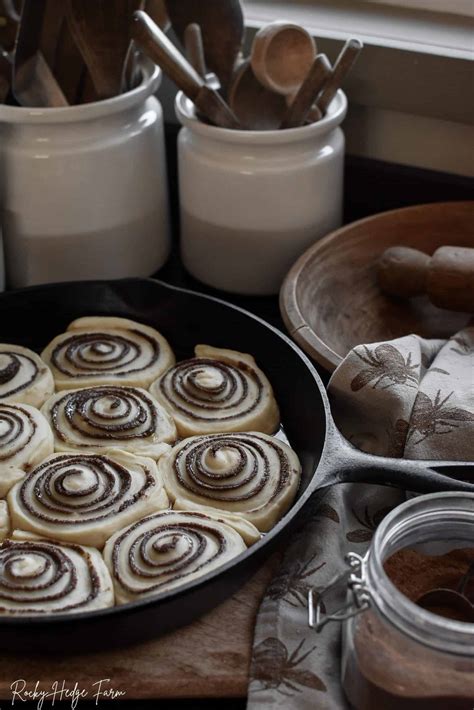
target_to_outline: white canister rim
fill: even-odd
[[[0,105],[0,123],[23,124],[61,124],[73,122],[92,120],[124,111],[133,106],[143,102],[158,90],[162,79],[162,70],[149,60],[144,60],[141,66],[142,72],[142,80],[139,86],[132,90],[112,98],[90,103],[64,107],[50,108],[32,108],[4,105]]]
[[[326,115],[319,122],[296,128],[281,130],[271,130],[259,131],[226,129],[205,123],[198,118],[196,114],[194,103],[181,92],[177,94],[175,102],[175,109],[178,120],[182,125],[203,136],[228,143],[241,144],[276,145],[309,140],[326,135],[342,123],[347,113],[348,107],[347,98],[343,90],[339,90],[328,108]]]

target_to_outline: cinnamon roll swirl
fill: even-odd
[[[23,403],[40,408],[43,404],[54,392],[54,384],[53,377],[49,369],[37,354],[30,350],[16,345],[0,344],[0,404]]]
[[[0,498],[5,497],[10,488],[35,466],[54,451],[53,435],[47,421],[39,411],[31,406],[22,404],[10,405],[0,403]]]
[[[298,458],[292,448],[275,438],[259,432],[222,434],[195,437],[182,441],[160,460],[159,467],[168,494],[176,509],[196,510],[212,508],[224,515],[230,513],[241,516],[252,523],[262,532],[270,530],[288,509],[293,501],[300,482],[301,468]]]
[[[272,435],[278,428],[280,415],[270,382],[256,364],[254,359],[251,355],[199,345],[195,349],[196,358],[178,364],[163,375],[151,386],[150,391],[171,414],[175,420],[180,436],[185,437],[200,434],[233,431],[261,431]]]
[[[168,443],[175,442],[177,435],[176,428],[173,421],[169,415],[148,392],[139,388],[111,386],[99,386],[92,388],[67,391],[56,394],[43,406],[42,411],[49,422],[54,434],[56,451],[97,450],[105,447],[122,449],[129,452],[157,459],[169,449]]]
[[[91,387],[96,385],[115,384],[148,388],[153,381],[175,363],[174,355],[168,343],[160,333],[151,327],[124,318],[106,317],[84,317],[72,322],[65,333],[58,336],[43,351],[42,358],[51,367],[57,390]]]
[[[5,538],[6,538],[9,532],[10,528],[10,519],[8,507],[6,501],[0,499],[0,542]]]
[[[0,544],[0,614],[32,616],[55,613],[74,613],[94,610],[113,606],[114,600],[113,588],[109,574],[100,553],[95,549],[67,543],[54,543],[23,532],[18,532]]]
[[[104,550],[104,557],[114,583],[116,603],[122,604],[166,591],[187,583],[218,568],[245,550],[246,545],[236,530],[217,517],[194,512],[167,511],[150,516],[118,532],[109,539]]]
[[[8,498],[13,526],[48,538],[101,548],[113,533],[131,523],[149,514],[169,507],[169,502],[155,463],[152,459],[140,458],[125,452],[109,450],[106,455],[96,454],[57,454],[50,457],[10,491]]]

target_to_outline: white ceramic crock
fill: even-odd
[[[343,188],[344,135],[339,126],[347,113],[347,99],[340,90],[329,108],[327,116],[317,123],[300,128],[278,131],[237,131],[218,128],[199,121],[195,114],[193,104],[181,93],[176,98],[176,115],[183,126],[179,138],[179,175],[181,222],[181,251],[184,265],[191,274],[206,284],[235,293],[254,295],[277,294],[286,273],[299,255],[318,239],[342,224]]]
[[[161,80],[161,72],[152,64],[143,67],[143,82],[135,90],[106,101],[64,108],[34,109],[0,106],[0,196],[7,282],[12,288],[57,281],[150,275],[164,264],[169,252],[170,238],[168,194],[162,109],[154,94]]]

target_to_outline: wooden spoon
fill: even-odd
[[[186,27],[193,23],[197,23],[201,27],[203,38],[206,63],[210,70],[216,74],[224,90],[227,91],[233,77],[236,63],[242,48],[244,36],[244,19],[240,0],[166,0],[166,7],[174,30],[183,44]]]
[[[263,27],[256,35],[252,46],[251,57],[251,63],[255,76],[267,89],[283,95],[293,95],[298,91],[313,65],[317,52],[316,44],[311,34],[302,27],[291,23],[278,21]]]
[[[187,97],[191,99],[199,111],[217,126],[236,129],[241,127],[237,119],[227,104],[217,92],[206,85],[205,81],[195,70],[167,37],[145,12],[137,11],[134,15],[132,34],[137,46],[155,62],[184,93]]]
[[[105,99],[121,94],[124,66],[130,43],[130,26],[134,11],[142,5],[142,0],[65,0],[70,30],[87,66],[99,98]]]
[[[285,98],[281,95],[273,92],[264,87],[255,76],[249,60],[245,60],[237,71],[229,91],[229,105],[244,128],[250,130],[275,130],[279,129],[287,109]]]

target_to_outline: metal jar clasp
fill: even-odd
[[[366,583],[364,569],[364,558],[357,554],[351,552],[344,558],[348,569],[337,575],[321,593],[315,587],[308,592],[308,620],[309,626],[319,632],[323,629],[326,624],[332,621],[342,622],[366,610],[370,605],[370,595]],[[332,614],[328,614],[323,611],[325,607],[324,602],[328,595],[341,584],[345,584],[350,592],[349,601]]]

